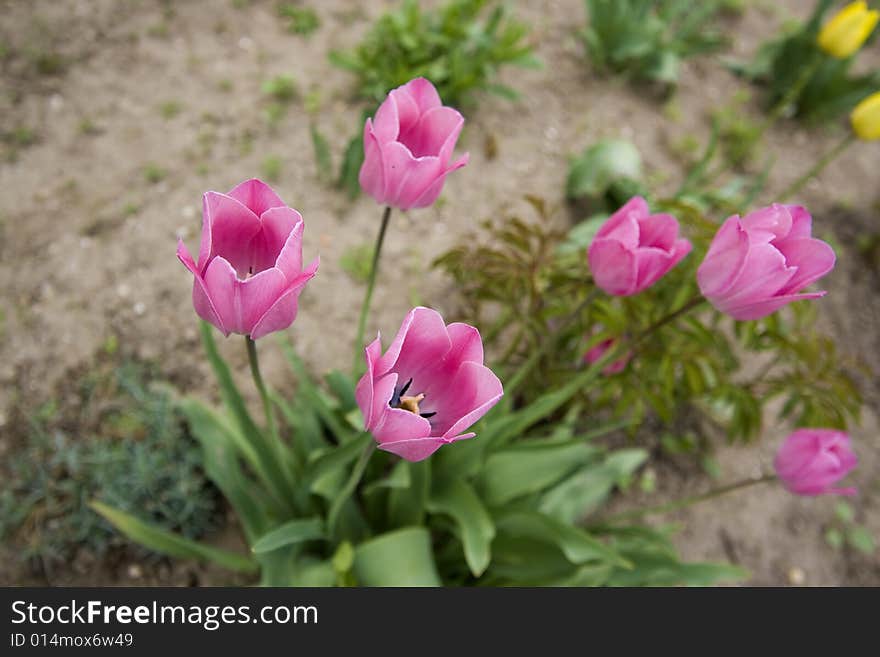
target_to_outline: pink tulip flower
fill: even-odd
[[[691,251],[692,245],[687,239],[679,238],[679,224],[673,216],[666,214],[649,214],[648,205],[643,198],[636,196],[631,199],[605,222],[599,230],[589,248],[588,255],[589,263],[596,285],[607,293],[616,296],[629,296],[639,293],[652,285],[663,276]]]
[[[701,292],[718,310],[738,320],[755,320],[768,315],[792,301],[823,297],[827,292],[798,293],[804,288],[831,271],[835,263],[835,254],[831,247],[823,241],[811,237],[811,215],[801,206],[775,204],[749,214],[743,218],[733,216],[727,219],[714,238],[706,255],[696,274]]]
[[[177,254],[180,260],[194,276],[193,301],[198,316],[212,324],[227,336],[231,333],[246,334],[255,340],[269,333],[287,328],[296,318],[298,297],[304,286],[315,274],[318,264],[317,258],[304,271],[302,267],[302,238],[304,226],[301,215],[284,203],[268,185],[253,178],[240,184],[227,194],[210,191],[203,196],[203,226],[197,266],[183,242],[179,240]]]
[[[470,156],[466,153],[450,165],[450,160],[465,119],[454,108],[443,106],[435,87],[425,78],[417,78],[391,91],[376,113],[375,120],[367,119],[364,129],[364,162],[358,175],[361,188],[379,203],[405,210],[430,206],[440,194],[447,174],[465,165]]]
[[[850,446],[850,438],[845,432],[831,429],[807,429],[797,429],[788,436],[775,458],[774,465],[777,475],[790,492],[804,496],[815,496],[824,494],[853,495],[857,492],[855,488],[833,488],[834,485],[856,467],[857,459]]]
[[[592,364],[601,359],[604,354],[615,345],[616,339],[607,339],[600,342],[587,351],[583,358],[585,363]],[[633,354],[626,354],[622,357],[612,362],[602,369],[602,373],[607,376],[617,374],[625,369]]]
[[[477,328],[461,323],[445,325],[442,316],[432,309],[417,307],[409,312],[388,350],[382,356],[380,336],[365,348],[367,371],[356,386],[356,398],[364,419],[365,429],[373,434],[380,448],[410,461],[419,461],[428,457],[443,445],[476,435],[464,432],[493,407],[503,395],[502,385],[494,373],[483,364],[483,345]]]

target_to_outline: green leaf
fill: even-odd
[[[327,140],[314,124],[311,124],[310,130],[318,177],[321,181],[326,182],[332,180],[333,174],[333,170],[330,149]]]
[[[496,521],[499,532],[515,537],[524,537],[551,542],[557,545],[569,561],[576,565],[591,561],[597,561],[631,569],[631,564],[614,550],[583,530],[539,512],[527,511],[514,511],[501,515]]]
[[[502,505],[521,496],[537,492],[555,483],[596,456],[600,452],[599,448],[578,440],[558,444],[533,444],[511,447],[492,454],[487,458],[479,479],[487,503],[494,506]]]
[[[855,517],[854,511],[851,505],[845,502],[838,502],[835,506],[835,514],[843,523],[848,524],[852,523]]]
[[[456,522],[466,561],[473,575],[478,578],[488,566],[491,559],[491,542],[495,535],[495,528],[491,517],[470,484],[457,480],[431,492],[427,507],[431,513],[443,513],[452,517]]]
[[[423,523],[425,508],[431,485],[431,459],[426,459],[418,462],[409,462],[406,466],[410,480],[410,486],[406,488],[392,488],[389,498],[389,523],[391,527],[398,527],[410,525],[419,525]]]
[[[843,547],[845,539],[841,531],[835,528],[829,528],[825,533],[824,537],[829,546],[837,550],[841,549]]]
[[[863,553],[869,555],[874,553],[876,546],[872,535],[865,527],[854,527],[847,531],[847,542],[853,547]]]
[[[98,501],[91,501],[90,506],[121,532],[130,539],[154,551],[178,558],[211,561],[230,570],[246,573],[255,573],[258,569],[257,564],[247,556],[207,546],[154,526],[124,512],[120,511]]]
[[[368,434],[363,434],[360,438],[329,449],[318,456],[311,463],[307,465],[305,475],[306,483],[310,485],[320,478],[325,476],[334,471],[345,469],[361,452],[373,438]]]
[[[574,523],[600,504],[608,495],[614,486],[628,479],[634,472],[648,457],[648,453],[641,449],[625,449],[614,452],[606,457],[602,462],[588,465],[549,491],[542,497],[539,507],[542,511],[565,523]]]
[[[357,546],[355,553],[354,572],[359,584],[363,586],[439,586],[441,582],[437,571],[431,546],[430,534],[425,527],[407,527],[376,537]]]
[[[640,152],[630,141],[611,139],[604,139],[586,149],[583,154],[572,162],[566,185],[566,193],[569,198],[589,197],[594,198],[603,196],[608,190],[612,183],[626,179],[639,179],[642,174]]]
[[[258,554],[272,551],[293,544],[316,539],[324,538],[323,520],[318,517],[304,519],[298,519],[290,521],[265,534],[256,541],[251,548],[253,552]]]

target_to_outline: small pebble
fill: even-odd
[[[51,110],[56,111],[60,111],[64,105],[64,101],[62,96],[58,94],[53,94],[49,100],[49,106]]]
[[[146,310],[146,305],[142,302],[138,302],[134,305],[133,310],[136,315],[140,316],[144,314]]]
[[[117,293],[121,298],[125,298],[129,296],[131,290],[128,285],[124,283],[120,283],[116,289]]]
[[[799,586],[804,584],[806,580],[806,575],[802,568],[796,567],[792,567],[788,572],[788,579],[790,584],[795,586]]]
[[[254,41],[250,38],[246,36],[242,36],[239,40],[238,44],[239,48],[249,53],[254,47]]]
[[[141,567],[137,564],[133,564],[128,567],[127,572],[129,578],[134,579],[139,579],[143,576],[143,572]]]

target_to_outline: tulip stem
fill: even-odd
[[[269,431],[275,447],[280,446],[280,440],[274,416],[271,400],[260,370],[255,341],[248,334],[245,337],[249,361],[252,375],[256,386],[259,392],[265,413],[267,425]]]
[[[339,514],[344,504],[352,495],[360,482],[369,460],[376,448],[376,443],[371,436],[370,436],[355,465],[350,476],[345,485],[334,500],[328,513],[327,523],[328,531],[332,534]]]
[[[802,67],[800,76],[789,87],[786,92],[782,97],[770,110],[767,118],[759,128],[756,139],[763,135],[770,127],[784,115],[787,109],[798,101],[799,97],[820,66],[823,60],[819,53],[815,52],[810,60]]]
[[[758,484],[773,482],[777,479],[776,475],[765,475],[758,478],[749,478],[719,487],[700,494],[690,496],[664,504],[615,514],[601,519],[598,524],[609,524],[640,519],[645,516],[671,512],[704,501],[718,497],[731,492]]]
[[[361,367],[364,334],[371,301],[377,276],[380,258],[385,235],[390,218],[392,207],[387,205],[384,210],[380,227],[375,246],[366,290],[362,305],[358,323],[357,332],[354,348],[354,356],[353,371],[356,378]]]
[[[831,162],[835,159],[855,141],[855,134],[851,132],[847,134],[848,135],[827,152],[804,174],[796,180],[779,195],[780,202],[784,202],[799,192],[807,183],[811,179],[823,171],[827,166]]]

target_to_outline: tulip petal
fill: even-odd
[[[365,347],[366,371],[356,385],[355,398],[364,418],[365,430],[370,431],[373,427],[375,414],[374,409],[374,376],[375,364],[381,356],[381,337],[377,336],[375,340]]]
[[[449,107],[439,106],[433,108],[422,114],[417,122],[400,133],[397,140],[408,148],[414,157],[418,158],[426,156],[439,156],[444,147],[449,151],[447,158],[455,144],[455,139],[448,145],[449,138],[453,136],[457,139],[463,125],[464,120],[460,113]]]
[[[374,135],[380,146],[396,140],[400,131],[400,125],[399,106],[396,94],[392,91],[382,103],[378,109],[369,128],[371,133]],[[417,115],[410,120],[414,123],[418,119]]]
[[[431,433],[431,427],[428,420],[414,413],[402,409],[389,407],[385,410],[372,432],[378,443],[380,448],[386,443],[430,437]]]
[[[379,449],[392,453],[410,462],[416,462],[424,460],[430,456],[447,442],[440,439],[430,438],[422,438],[388,442],[379,444]]]
[[[381,376],[393,367],[403,378],[415,378],[427,367],[441,360],[451,347],[451,342],[444,321],[436,310],[418,306],[409,313],[389,349],[377,364],[376,375]]]
[[[227,338],[230,332],[226,329],[212,302],[201,273],[188,250],[182,240],[178,240],[177,256],[180,261],[194,276],[194,282],[192,296],[194,307],[198,316],[218,328]]]
[[[220,255],[242,276],[247,275],[252,264],[250,245],[254,237],[261,231],[260,218],[238,200],[230,196],[215,192],[207,192],[203,198],[204,223],[209,227],[207,236],[204,227],[199,259],[199,266],[204,276],[212,259]]]
[[[741,227],[739,217],[733,216],[726,220],[713,239],[709,249],[703,261],[698,268],[697,273],[698,284],[702,294],[709,298],[726,293],[734,284],[742,273],[749,245],[749,236]]]
[[[285,290],[287,283],[283,273],[275,268],[270,268],[246,280],[239,279],[231,265],[224,257],[218,256],[211,261],[205,275],[206,286],[215,307],[225,327],[230,331],[250,335],[254,326],[263,315],[279,298]]]
[[[285,204],[270,186],[258,179],[251,179],[243,182],[236,186],[228,195],[240,202],[254,213],[258,217],[271,208],[285,206]]]
[[[774,239],[784,239],[791,231],[793,223],[792,217],[787,207],[779,204],[772,205],[753,212],[742,218],[740,222],[741,226],[749,235],[752,242],[768,242]]]
[[[812,238],[785,239],[784,241],[775,243],[776,248],[785,256],[788,265],[797,267],[796,273],[778,293],[783,295],[795,293],[811,284],[829,272],[834,268],[836,257],[832,248],[823,241]]]
[[[595,239],[590,246],[588,254],[589,265],[596,285],[609,294],[623,296],[633,294],[636,289],[638,273],[635,256],[625,245],[615,239]]]
[[[295,244],[291,245],[299,254],[298,259],[289,256],[284,259],[285,267],[279,267],[286,275],[289,273],[298,274],[302,268],[301,247],[301,240],[303,224],[301,215],[294,209],[284,206],[269,209],[260,217],[261,225],[261,230],[253,239],[250,246],[251,260],[251,266],[250,271],[255,274],[278,264],[282,259],[283,250],[291,241],[291,237],[296,234]]]
[[[426,190],[411,204],[410,209],[427,207],[433,204],[439,196],[442,190],[446,177],[449,173],[466,165],[469,160],[469,153],[465,153],[455,162],[447,168],[445,172],[438,176],[436,180],[430,184]]]
[[[445,438],[456,436],[471,426],[487,413],[503,397],[503,387],[496,375],[488,368],[483,365],[472,362],[463,362],[455,377],[449,385],[449,389],[453,394],[449,396],[443,407],[443,412],[446,417],[455,419],[451,426],[445,427],[434,425],[433,433],[442,433]]]
[[[768,299],[754,303],[731,307],[725,306],[721,307],[713,301],[713,305],[721,311],[740,321],[747,321],[759,319],[771,314],[777,310],[794,301],[815,299],[820,298],[826,295],[827,291],[821,291],[817,292],[774,296]]]
[[[671,251],[675,245],[678,237],[679,227],[678,221],[672,216],[668,214],[655,214],[647,217],[638,222],[639,234],[638,247],[654,247],[667,251]]]
[[[733,308],[762,301],[774,296],[787,286],[789,280],[793,278],[797,271],[795,267],[789,267],[784,256],[770,243],[751,243],[743,267],[743,274],[737,282],[735,287],[723,299],[723,305]]]
[[[436,89],[430,81],[423,77],[417,77],[399,88],[408,95],[416,105],[420,114],[425,113],[433,108],[441,106],[442,102]]]
[[[411,208],[415,202],[437,178],[443,175],[443,167],[438,157],[431,157],[415,158],[401,142],[391,142],[383,146],[382,152],[384,168],[385,188],[385,198],[387,203],[406,211]]]
[[[785,239],[806,238],[811,237],[811,229],[812,221],[810,213],[803,206],[795,205],[786,205],[785,207],[789,213],[792,220],[791,229]]]
[[[283,330],[290,326],[296,318],[298,310],[298,297],[309,280],[314,277],[320,260],[316,258],[299,276],[295,278],[253,325],[250,334],[253,341],[275,331]],[[276,268],[266,271],[281,271]],[[247,283],[254,279],[250,279]]]
[[[299,219],[286,237],[281,248],[275,252],[276,258],[272,264],[284,273],[287,279],[291,281],[298,277],[302,271],[302,238],[304,230],[304,223],[298,212],[290,210]],[[278,208],[278,209],[268,211],[265,216],[275,212],[281,212],[286,209]]]
[[[594,240],[607,239],[614,239],[621,243],[631,250],[637,249],[640,242],[640,231],[639,220],[649,214],[648,205],[644,198],[636,195],[610,216],[608,220],[600,227],[595,236]]]
[[[384,166],[381,148],[372,128],[371,119],[366,120],[364,135],[364,144],[365,154],[364,161],[359,172],[359,182],[364,191],[379,203],[385,203],[385,187]]]

